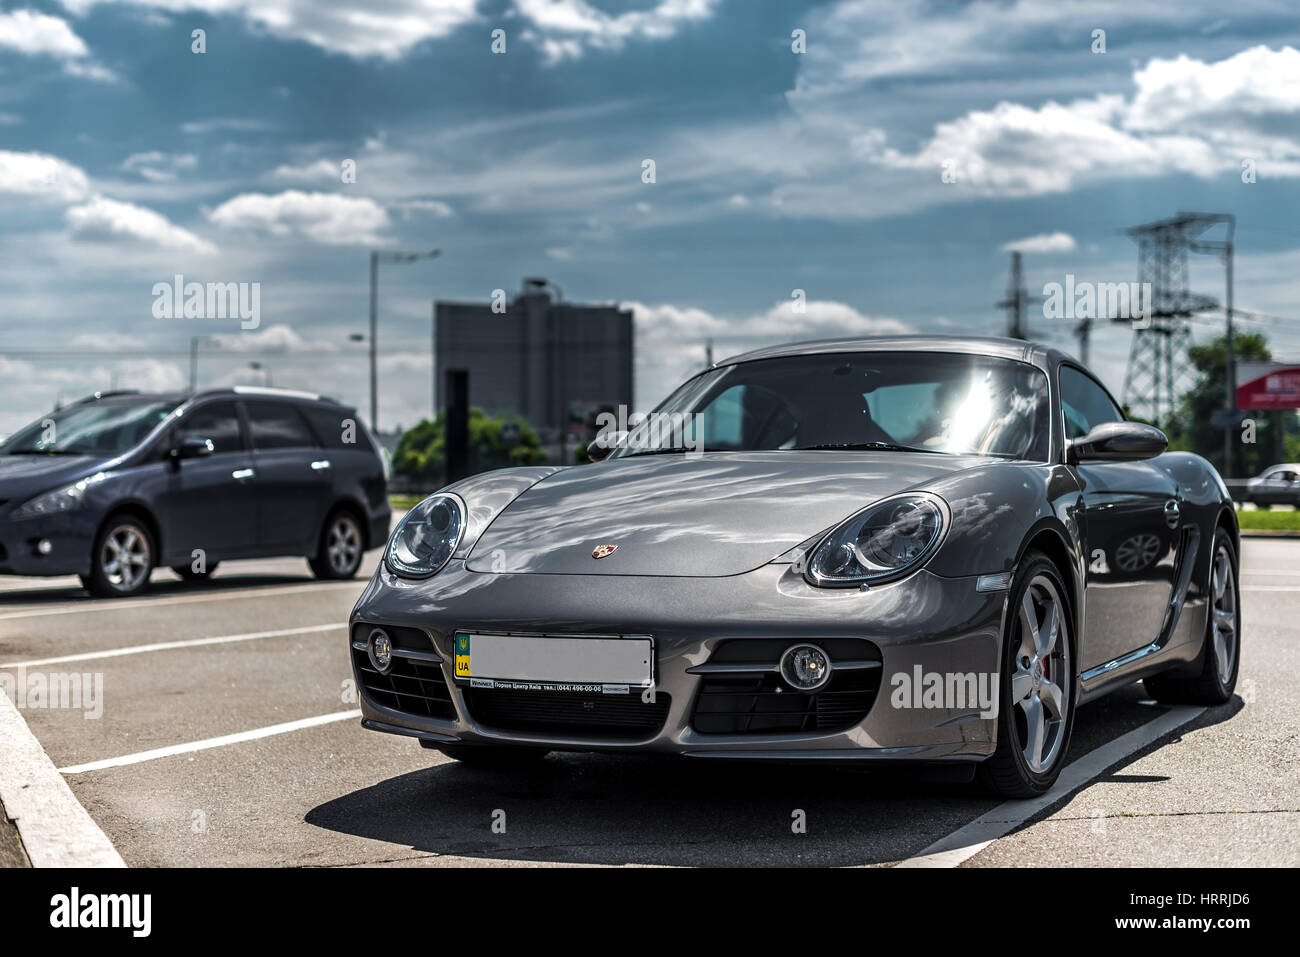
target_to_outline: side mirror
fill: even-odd
[[[170,456],[176,460],[196,458],[210,456],[214,451],[214,446],[210,439],[194,437],[188,437],[181,440],[179,444],[170,450]]]
[[[1067,442],[1067,459],[1073,463],[1089,461],[1136,461],[1152,458],[1165,452],[1168,446],[1168,439],[1162,431],[1152,426],[1134,422],[1109,422],[1097,426],[1084,436]]]
[[[629,433],[625,431],[608,431],[600,434],[588,444],[587,451],[588,458],[594,463],[603,460],[623,444]]]

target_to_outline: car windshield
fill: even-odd
[[[102,400],[70,406],[51,413],[9,437],[0,447],[0,454],[23,455],[87,455],[111,457],[130,450],[146,437],[174,408],[176,404],[143,399],[128,400]]]
[[[708,371],[686,382],[627,437],[620,455],[631,456],[685,451],[814,450],[895,450],[920,453],[974,454],[1040,461],[1049,460],[1049,418],[1047,378],[1041,370],[1021,362],[978,355],[884,351],[779,357],[745,362]]]

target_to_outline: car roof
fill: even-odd
[[[1059,351],[1039,343],[1016,339],[995,337],[916,335],[889,336],[828,339],[785,344],[757,349],[714,363],[718,367],[758,360],[781,357],[859,352],[894,351],[939,352],[983,355],[1028,362],[1045,368],[1069,357]]]
[[[232,397],[237,396],[283,398],[318,402],[341,406],[337,399],[310,392],[269,387],[235,386],[188,392],[143,392],[132,390],[120,390],[109,392],[98,392],[78,400],[74,404],[83,404],[99,401],[118,401],[130,399],[149,400],[179,405],[183,402],[212,397]]]
[[[1261,474],[1269,473],[1278,470],[1283,470],[1300,471],[1300,464],[1294,463],[1279,463],[1265,468]]]

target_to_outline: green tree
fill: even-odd
[[[1213,413],[1225,407],[1226,343],[1222,336],[1210,342],[1190,348],[1187,355],[1199,374],[1197,384],[1183,396],[1176,414],[1168,424],[1171,449],[1196,452],[1220,469],[1224,468],[1223,429],[1213,424]],[[1248,409],[1245,414],[1256,422],[1255,440],[1254,444],[1241,441],[1240,429],[1237,435],[1234,456],[1234,477],[1255,475],[1275,461],[1275,428],[1279,418],[1294,429],[1296,417],[1292,412],[1280,417],[1265,412],[1252,415]],[[1272,357],[1266,337],[1256,332],[1234,336],[1234,357],[1238,360],[1268,361]],[[1285,435],[1287,455],[1300,450],[1300,435]]]
[[[521,418],[514,416],[491,417],[475,407],[469,414],[469,473],[473,474],[498,468],[546,463],[547,456],[535,431]],[[393,469],[398,474],[427,483],[442,485],[445,474],[445,413],[440,413],[435,420],[423,420],[403,434],[393,455]],[[509,440],[506,434],[508,425],[518,429],[518,439]]]

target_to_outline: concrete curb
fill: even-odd
[[[1277,538],[1300,538],[1300,531],[1265,529],[1240,529],[1240,537]]]
[[[16,825],[31,864],[35,867],[126,867],[125,863],[104,833],[81,805],[6,693],[0,689],[0,801]]]

